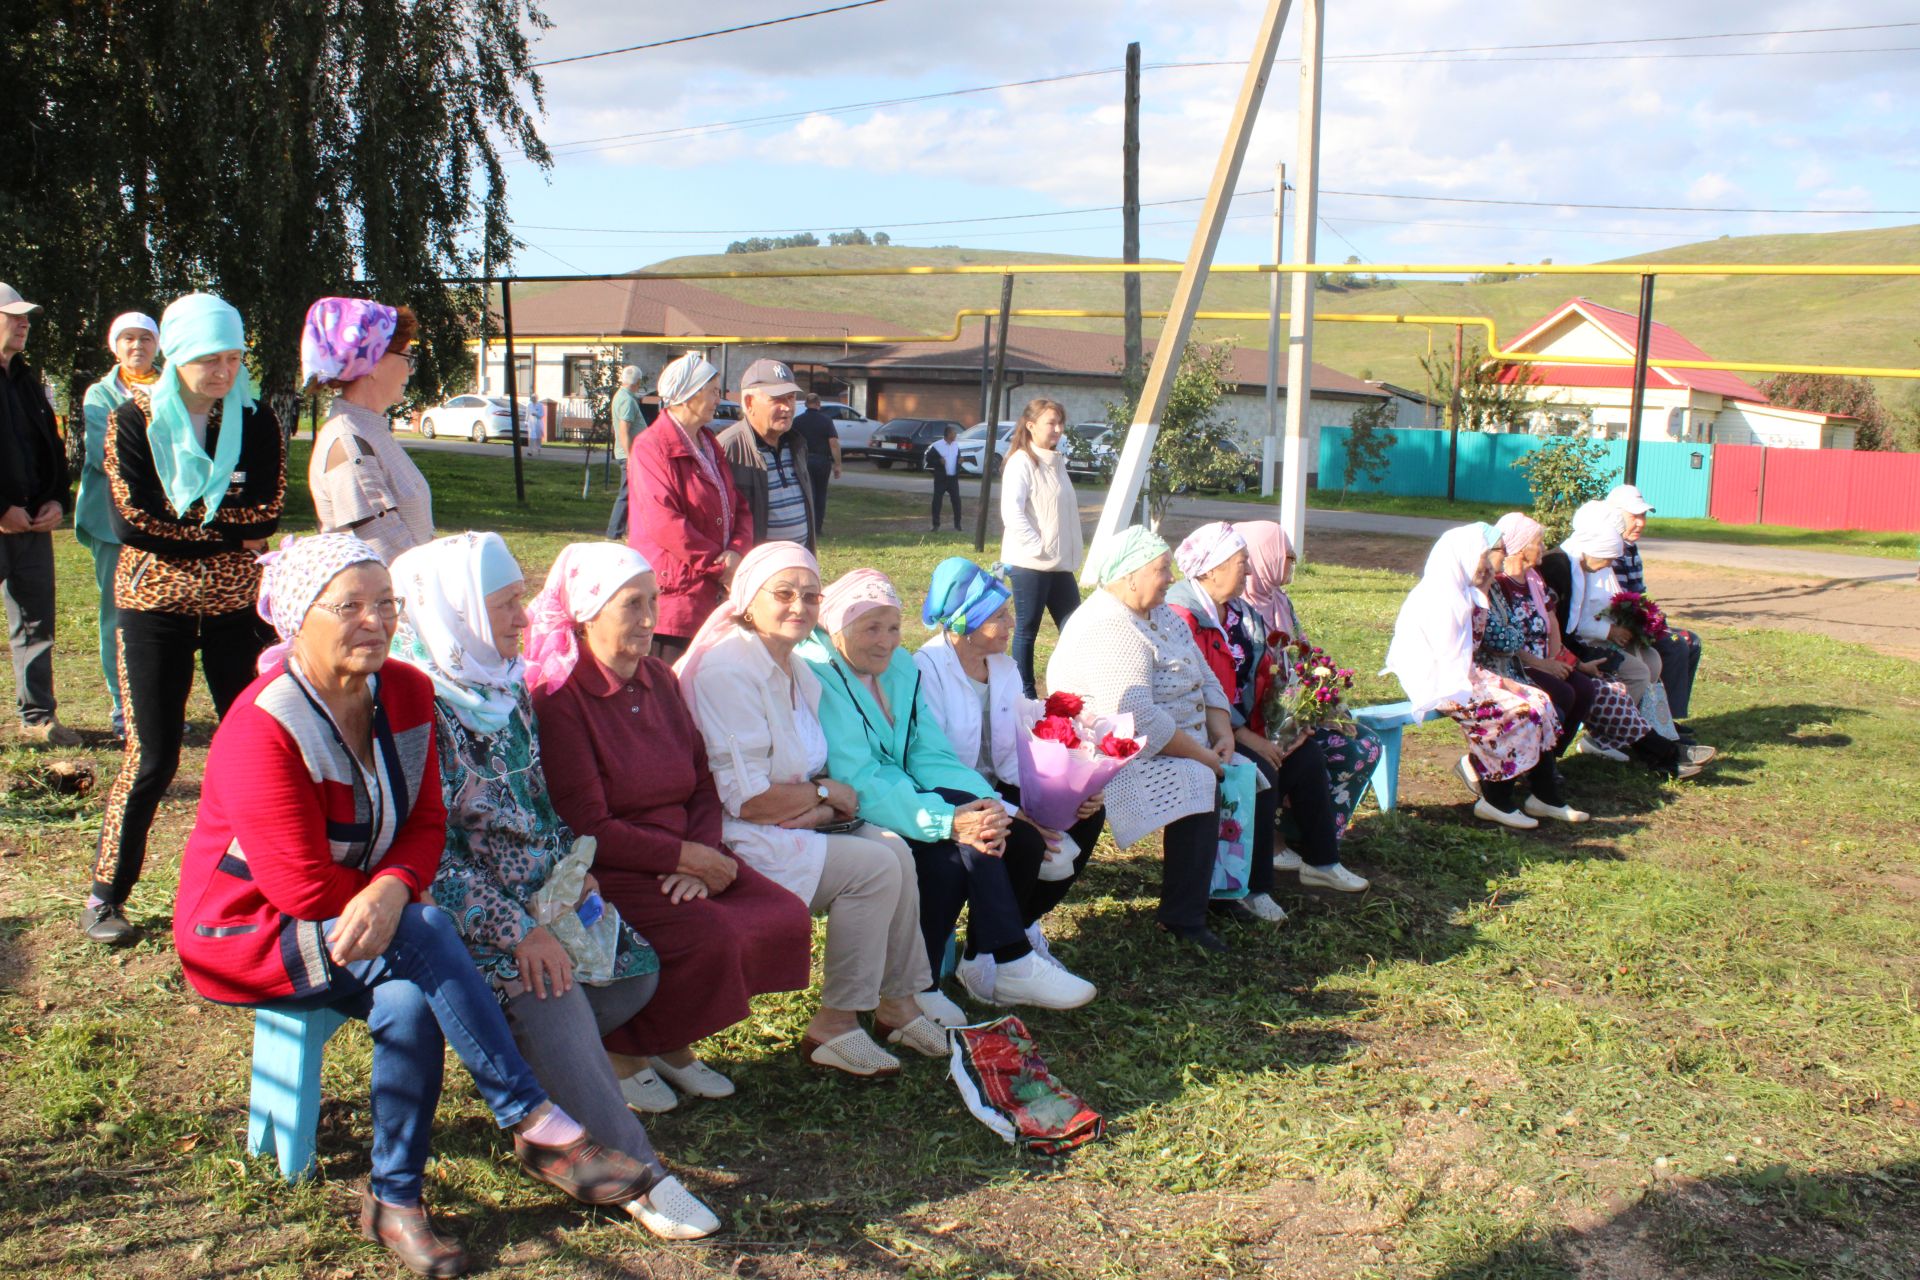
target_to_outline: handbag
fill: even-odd
[[[1243,898],[1247,896],[1251,862],[1251,841],[1249,837],[1254,820],[1255,798],[1260,779],[1257,767],[1249,761],[1234,759],[1226,765],[1218,788],[1217,803],[1220,826],[1211,884],[1211,897],[1216,898]]]

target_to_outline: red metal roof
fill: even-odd
[[[712,335],[818,336],[838,347],[844,334],[871,335],[895,333],[901,326],[864,315],[763,306],[741,300],[682,281],[625,277],[568,283],[542,292],[515,295],[515,330],[518,337],[599,335],[613,340],[622,336],[684,336],[692,339]]]
[[[1635,354],[1638,322],[1637,315],[1600,304],[1584,297],[1575,297],[1535,324],[1507,347],[1516,352],[1574,310],[1620,339],[1628,356]],[[1709,393],[1764,405],[1770,403],[1764,393],[1734,373],[1727,371],[1670,368],[1651,371],[1666,382]],[[1534,381],[1554,385],[1593,387],[1631,387],[1632,368],[1618,367],[1540,364],[1532,367]],[[1714,360],[1676,330],[1655,320],[1650,327],[1649,359]]]

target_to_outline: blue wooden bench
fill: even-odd
[[[321,1101],[320,1075],[324,1046],[346,1019],[330,1008],[288,1009],[264,1006],[256,1009],[249,1111],[248,1152],[253,1155],[276,1154],[283,1177],[291,1181],[306,1177],[315,1167],[316,1133]]]
[[[1351,712],[1355,721],[1372,732],[1381,740],[1382,753],[1369,782],[1381,812],[1391,812],[1397,804],[1397,783],[1401,757],[1402,731],[1405,727],[1437,718],[1440,713],[1431,710],[1425,716],[1415,716],[1408,701],[1358,708]]]

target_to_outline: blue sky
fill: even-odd
[[[1606,5],[1514,0],[1329,0],[1322,188],[1399,197],[1322,196],[1322,261],[1593,261],[1716,236],[1920,223],[1920,21],[1912,1],[1620,0]],[[557,154],[550,172],[521,160],[508,167],[521,273],[618,272],[682,253],[715,252],[750,232],[887,226],[897,243],[1119,255],[1119,213],[1068,213],[1120,202],[1121,76],[1113,74],[831,115],[823,108],[1121,66],[1126,42],[1140,40],[1147,64],[1245,59],[1263,6],[1253,1],[890,0],[881,4],[768,29],[548,68],[540,132]],[[1143,88],[1143,200],[1175,200],[1204,194],[1243,71],[1238,65],[1148,70]],[[825,7],[829,0],[644,1],[547,0],[536,57],[557,58]],[[1239,186],[1269,188],[1275,162],[1293,162],[1296,80],[1292,63],[1277,67]],[[1449,203],[1411,197],[1883,211],[1865,214],[1683,213]],[[1252,261],[1269,256],[1271,195],[1237,201],[1217,261]],[[1198,201],[1145,210],[1142,249],[1149,258],[1184,256]],[[1904,23],[1881,29],[1529,50],[1510,46]],[[1020,221],[903,227],[895,224],[1042,214]],[[718,130],[695,127],[771,114],[788,119]],[[1296,12],[1281,57],[1297,53]]]

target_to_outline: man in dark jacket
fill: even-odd
[[[817,538],[823,527],[830,481],[841,477],[842,469],[841,450],[834,419],[822,409],[822,398],[817,394],[809,393],[805,398],[806,409],[793,420],[793,432],[807,449],[810,488],[813,501],[814,531]]]
[[[4,596],[18,708],[26,737],[62,748],[79,745],[79,735],[56,719],[52,658],[55,618],[55,578],[51,531],[61,523],[71,502],[69,468],[50,403],[39,376],[22,355],[39,307],[24,300],[12,286],[0,282],[0,596]]]
[[[798,389],[786,365],[766,358],[750,365],[740,383],[744,417],[720,433],[716,439],[730,463],[736,489],[749,506],[753,518],[754,544],[786,539],[815,550],[814,503],[806,444],[792,428]]]

